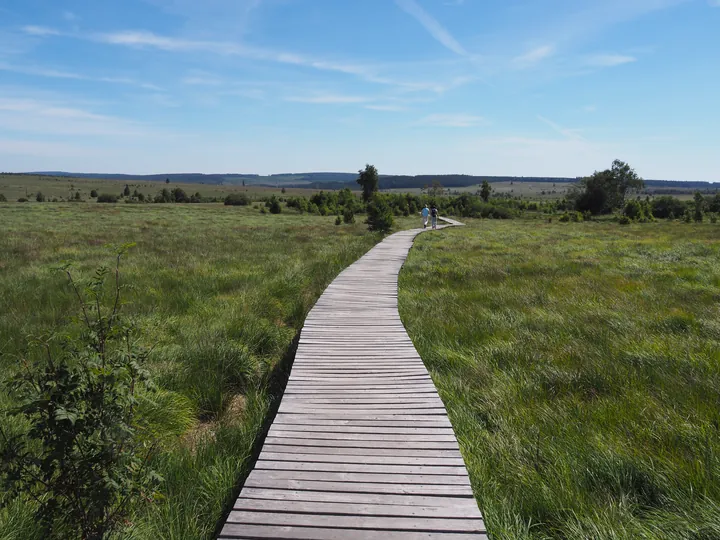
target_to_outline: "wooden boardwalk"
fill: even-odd
[[[254,470],[249,476],[219,537],[223,539],[258,538],[293,539],[486,539],[485,526],[471,490],[468,475],[443,404],[426,369],[399,319],[397,300],[397,276],[420,229],[400,232],[388,237],[342,273],[331,284],[308,315],[301,336],[287,388]]]

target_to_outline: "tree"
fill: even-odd
[[[694,221],[699,223],[703,221],[703,212],[705,204],[705,200],[702,194],[699,191],[694,194],[694,210],[693,217]]]
[[[169,184],[170,182],[169,178],[166,178],[166,184]]]
[[[588,211],[594,214],[609,213],[624,207],[626,195],[632,190],[641,190],[644,186],[644,182],[629,165],[619,160],[615,160],[611,168],[603,171],[597,171],[592,175],[582,179],[578,185],[572,187],[567,197],[574,202],[576,210],[583,211]]]
[[[375,195],[367,206],[367,217],[366,222],[370,231],[388,232],[392,228],[394,221],[393,212],[384,197],[375,194]]]
[[[490,185],[487,181],[488,180],[484,180],[481,187],[480,194],[480,195],[484,202],[488,202],[492,189]]]
[[[127,183],[123,191],[123,196],[125,197],[129,197],[131,193],[129,186]]]
[[[80,201],[81,199],[81,195],[79,191],[76,191],[75,194],[74,198],[76,201]]]
[[[98,193],[97,190],[93,189],[92,191],[91,189],[90,195],[91,197],[96,198],[98,197]]]
[[[39,202],[45,202],[45,198],[43,194],[39,191],[38,190],[36,197],[36,201]]]
[[[373,195],[378,191],[379,183],[379,179],[377,170],[374,166],[367,164],[364,170],[360,170],[357,182],[362,188],[363,192],[363,202],[368,203],[373,199]]]
[[[7,202],[7,199],[5,195],[0,193],[0,203],[5,202]]]

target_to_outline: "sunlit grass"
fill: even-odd
[[[141,396],[139,407],[145,436],[162,443],[155,467],[166,480],[161,489],[164,499],[137,512],[123,537],[141,539],[210,539],[246,471],[277,391],[283,382],[282,359],[292,355],[292,343],[309,309],[331,280],[381,238],[368,233],[360,215],[355,225],[334,226],[335,217],[305,216],[287,212],[280,215],[261,214],[251,207],[225,207],[221,205],[176,205],[18,204],[0,205],[0,353],[0,380],[15,372],[29,336],[67,328],[78,306],[62,275],[52,269],[63,260],[73,261],[79,275],[89,275],[97,266],[112,264],[112,252],[105,244],[137,243],[121,264],[122,281],[131,286],[125,297],[125,312],[135,317],[144,332],[144,343],[152,349],[149,367],[162,392]],[[30,505],[25,500],[0,511],[0,540],[29,540],[38,537]],[[398,227],[416,226],[416,220],[399,221]],[[0,394],[0,407],[13,405]]]
[[[611,223],[553,224],[485,221],[419,238],[401,274],[400,312],[445,401],[470,472],[473,487],[494,539],[534,538],[638,538],[707,539],[720,537],[720,231],[717,226],[661,223],[622,227]]]

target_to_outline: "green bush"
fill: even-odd
[[[118,199],[119,198],[115,195],[111,194],[100,194],[97,198],[97,202],[100,203],[117,203]]]
[[[45,196],[40,192],[39,191],[36,195],[36,201],[39,202],[45,202]]]
[[[270,201],[269,209],[270,213],[275,214],[280,214],[282,211],[282,207],[280,203],[277,198],[273,196]]]
[[[267,212],[267,210],[265,206],[261,206],[260,209],[260,213],[262,214],[266,214]]]
[[[660,196],[651,201],[651,210],[654,217],[660,219],[678,219],[683,217],[685,213],[687,205],[682,201],[671,196]]]
[[[621,225],[627,225],[631,223],[632,221],[627,215],[623,215],[619,218],[618,223]]]
[[[7,199],[5,195],[1,193],[0,194],[0,203],[5,202],[7,202]]]
[[[710,217],[710,222],[714,224],[717,223],[718,218],[717,215],[718,214],[711,214]]]
[[[17,199],[17,202],[24,203],[24,202],[28,202],[28,200],[29,199],[25,198],[22,197]]]
[[[366,223],[370,231],[388,232],[394,224],[393,212],[383,196],[375,195],[367,206],[367,216]]]
[[[349,224],[351,224],[355,222],[355,217],[354,212],[351,207],[346,207],[343,212],[343,219],[344,223]]]
[[[93,189],[92,191],[91,189],[90,195],[92,198],[96,198],[98,197],[98,193],[97,190]]]
[[[251,200],[246,194],[242,193],[233,193],[226,196],[224,203],[227,206],[246,206],[251,204]]]
[[[335,223],[336,226],[342,225],[343,221],[342,217],[338,215],[336,218]]]
[[[142,365],[147,353],[136,345],[135,328],[121,316],[119,263],[124,249],[118,256],[112,273],[114,285],[109,306],[103,306],[105,283],[111,272],[106,268],[100,268],[84,287],[73,279],[68,266],[63,267],[74,294],[80,302],[82,323],[78,332],[37,341],[35,355],[23,360],[25,368],[9,379],[7,389],[19,406],[7,413],[15,421],[29,426],[27,433],[4,434],[0,473],[7,497],[31,497],[36,503],[36,519],[48,537],[63,538],[102,539],[125,524],[134,504],[153,498],[162,479],[147,466],[155,447],[139,443],[135,425],[137,393],[153,388]]]

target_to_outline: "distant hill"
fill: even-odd
[[[356,188],[357,173],[327,172],[291,173],[265,175],[233,173],[221,174],[185,173],[142,175],[112,174],[102,173],[72,173],[60,171],[40,171],[20,174],[62,177],[106,179],[130,182],[145,181],[183,183],[222,185],[239,185],[244,183],[249,186],[291,187],[333,190],[349,187]],[[486,180],[491,183],[502,182],[533,183],[569,183],[576,182],[578,178],[554,177],[522,177],[500,176],[450,175],[420,175],[416,176],[398,175],[380,175],[380,189],[412,189],[423,188],[437,181],[447,188],[456,188],[478,185]],[[646,180],[647,187],[671,189],[718,189],[718,183],[690,181],[662,180]]]

